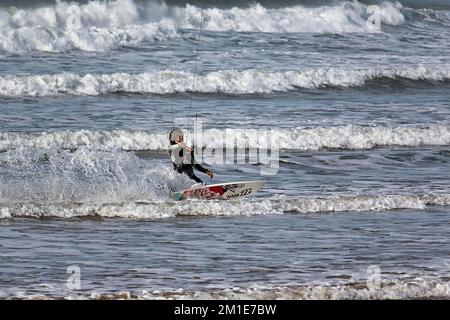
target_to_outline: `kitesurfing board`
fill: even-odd
[[[230,199],[243,197],[253,193],[263,187],[265,181],[246,181],[242,182],[237,182],[218,184],[204,186],[194,187],[176,192],[172,192],[172,197],[177,200],[194,199],[202,199],[206,200],[213,199]]]

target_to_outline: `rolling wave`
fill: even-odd
[[[367,22],[372,13],[367,5],[354,1],[348,1],[315,7],[307,7],[298,5],[282,8],[270,9],[258,4],[253,4],[246,7],[235,7],[226,9],[214,7],[203,9],[194,5],[170,6],[162,2],[135,2],[131,0],[101,1],[97,0],[83,4],[59,1],[55,4],[36,8],[19,8],[12,7],[0,9],[0,50],[16,53],[35,51],[64,52],[69,50],[98,51],[105,51],[126,45],[135,45],[143,42],[164,40],[173,37],[180,36],[179,29],[197,29],[202,25],[204,30],[226,32],[315,33],[345,33],[354,32],[363,33],[379,31]],[[437,22],[446,25],[450,20],[446,12],[412,10],[412,15],[405,15],[405,10],[399,2],[384,2],[377,4],[381,25],[394,26],[404,25],[409,16],[413,16],[425,22]]]
[[[92,1],[82,5],[72,2],[57,1],[55,5],[37,8],[0,10],[0,49],[9,52],[17,53],[33,51],[56,52],[62,52],[75,49],[86,51],[104,51],[127,45],[131,45],[145,41],[154,41],[167,39],[177,34],[176,27],[172,20],[165,19],[155,22],[145,21],[140,18],[137,6],[132,0],[119,0],[110,2]]]
[[[248,8],[235,8],[222,10],[217,8],[205,9],[187,5],[184,14],[186,19],[181,26],[185,28],[198,28],[202,22],[206,30],[215,31],[258,32],[285,33],[310,32],[315,33],[338,33],[361,32],[371,32],[376,31],[366,22],[369,15],[368,6],[355,1],[347,1],[332,5],[327,5],[314,8],[299,6],[277,9],[268,9],[258,4],[252,6]],[[403,24],[405,19],[401,11],[402,5],[398,2],[384,2],[378,6],[381,23],[394,26]]]
[[[445,206],[450,205],[450,194],[430,194],[420,195],[409,194],[389,195],[353,195],[321,197],[313,197],[273,198],[248,200],[224,201],[209,201],[207,206],[204,201],[186,201],[180,202],[168,201],[146,202],[110,203],[98,204],[62,203],[45,204],[31,203],[20,203],[0,204],[0,218],[30,217],[39,218],[55,217],[60,218],[70,218],[91,217],[137,219],[163,219],[184,216],[243,216],[281,214],[313,214],[339,212],[359,212],[380,211],[404,209],[418,209],[422,210],[429,206]]]
[[[409,67],[356,69],[338,68],[325,68],[285,71],[270,71],[255,69],[241,70],[223,70],[196,76],[195,87],[193,88],[194,74],[188,72],[171,70],[147,72],[138,74],[123,73],[105,74],[88,74],[82,75],[70,73],[35,75],[6,75],[0,76],[0,96],[46,96],[69,95],[104,95],[118,93],[149,94],[159,95],[164,94],[194,92],[203,93],[234,94],[267,94],[277,92],[288,92],[299,88],[310,89],[337,87],[359,87],[367,85],[371,81],[376,81],[382,79],[420,81],[448,81],[450,77],[450,69],[449,65],[439,66],[427,66],[420,65]]]
[[[289,150],[353,149],[368,149],[383,146],[393,146],[416,147],[426,145],[450,145],[450,127],[446,126],[415,127],[409,126],[388,127],[384,126],[373,126],[369,127],[349,125],[347,126],[285,129],[269,129],[264,131],[253,129],[208,129],[203,131],[201,139],[199,134],[197,143],[203,147],[214,148],[265,148],[269,146],[276,149]],[[4,132],[0,133],[0,150],[4,151],[16,149],[30,148],[50,149],[54,148],[75,149],[85,147],[95,150],[109,150],[120,149],[130,151],[153,150],[167,150],[168,142],[167,133],[155,133],[144,131],[127,131],[123,130],[105,131],[78,130],[78,131],[47,132],[37,133],[22,133]]]

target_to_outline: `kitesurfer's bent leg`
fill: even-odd
[[[182,166],[179,171],[181,174],[181,172],[186,174],[186,175],[197,183],[202,183],[203,185],[203,181],[194,174],[193,166],[191,165],[182,165]]]
[[[191,170],[192,173],[187,175],[196,182],[199,183],[203,184],[203,181],[194,174],[193,171],[193,170]]]

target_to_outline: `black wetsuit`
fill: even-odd
[[[191,159],[192,159],[191,163],[183,163],[177,164],[173,162],[174,170],[178,171],[177,172],[186,174],[189,178],[193,179],[195,182],[199,183],[203,183],[203,181],[195,175],[194,170],[194,168],[199,171],[205,173],[209,171],[203,167],[195,162],[194,157],[194,153],[195,152],[191,151]],[[180,148],[182,149],[179,152],[179,158],[183,159],[184,148]],[[172,151],[169,147],[169,154],[172,160],[172,155],[171,153]]]

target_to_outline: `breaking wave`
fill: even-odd
[[[226,9],[213,7],[204,9],[188,4],[183,7],[170,6],[163,2],[135,2],[131,0],[99,1],[95,0],[84,4],[60,1],[55,4],[37,8],[18,8],[13,7],[0,9],[0,50],[16,53],[34,51],[63,52],[73,49],[87,51],[104,51],[127,45],[135,45],[143,42],[163,40],[180,35],[179,29],[198,29],[202,23],[204,30],[215,31],[287,33],[300,32],[327,33],[345,33],[354,32],[363,33],[377,31],[367,20],[372,13],[367,5],[354,1],[348,1],[312,8],[299,5],[276,9],[266,8],[259,4],[252,4],[246,7],[235,7]],[[405,10],[399,2],[386,1],[379,4],[379,15],[381,24],[391,26],[403,25],[406,21]],[[416,14],[421,20],[436,16],[446,18],[444,13]]]
[[[198,28],[202,22],[206,30],[219,31],[256,32],[287,33],[293,32],[332,33],[365,32],[375,31],[367,22],[370,12],[367,6],[356,1],[345,1],[337,4],[312,8],[297,6],[279,9],[268,9],[258,4],[252,6],[248,8],[236,8],[222,10],[217,8],[205,9],[202,14],[201,8],[187,5],[182,15],[184,20],[181,26],[185,28]],[[402,5],[398,2],[384,2],[379,5],[379,12],[381,23],[394,26],[404,24],[405,18],[401,11]]]
[[[402,126],[396,127],[374,126],[369,127],[348,125],[344,126],[309,128],[283,129],[272,129],[265,131],[254,129],[208,129],[203,131],[201,141],[198,135],[197,145],[210,148],[269,148],[267,147],[289,150],[351,149],[368,149],[381,146],[395,146],[416,147],[424,145],[450,145],[450,126],[436,126],[422,127]],[[52,148],[75,149],[85,147],[96,150],[109,150],[120,149],[130,151],[157,150],[167,150],[167,134],[142,131],[127,131],[123,130],[107,131],[95,131],[81,130],[79,131],[47,132],[37,133],[12,133],[6,132],[0,133],[0,150],[4,151],[25,148],[38,148],[47,149]]]
[[[343,68],[311,69],[291,71],[268,71],[255,69],[243,70],[223,70],[196,76],[195,92],[204,93],[235,94],[266,94],[276,92],[285,92],[295,90],[299,88],[312,89],[332,87],[360,87],[365,85],[370,81],[374,81],[382,79],[422,81],[448,81],[450,77],[450,66],[417,66],[382,69],[349,69]],[[135,74],[125,73],[103,74],[91,74],[81,75],[69,73],[36,75],[8,75],[0,76],[0,96],[44,96],[67,95],[103,95],[117,93],[150,94],[163,94],[192,92],[194,75],[190,72],[166,70]]]
[[[16,53],[33,51],[60,52],[75,49],[86,51],[103,51],[113,49],[125,45],[131,45],[145,41],[163,40],[176,35],[176,27],[172,20],[162,19],[157,22],[147,22],[140,19],[137,6],[130,0],[118,0],[109,2],[99,1],[91,1],[84,5],[80,5],[73,2],[65,2],[59,1],[53,6],[29,9],[21,9],[11,8],[10,10],[0,9],[0,49]]]
[[[342,212],[364,212],[406,209],[418,209],[422,210],[429,206],[445,206],[450,205],[450,194],[430,194],[419,195],[409,194],[389,195],[349,195],[322,197],[287,197],[222,201],[208,201],[208,206],[202,201],[158,201],[150,202],[144,201],[120,203],[87,204],[73,203],[52,203],[40,204],[31,202],[27,203],[17,203],[1,204],[0,211],[0,218],[30,217],[37,218],[71,218],[90,217],[136,219],[163,219],[184,216],[242,216],[284,214],[312,214]]]

